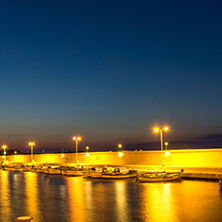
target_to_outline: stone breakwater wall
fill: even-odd
[[[168,150],[170,155],[166,156],[164,151],[162,154],[161,151],[126,151],[122,151],[123,155],[119,158],[118,152],[89,152],[89,156],[86,156],[86,153],[78,153],[78,158],[79,164],[86,165],[125,165],[132,166],[136,165],[143,166],[157,166],[164,165],[173,167],[184,168],[222,168],[222,149],[191,149],[187,150]],[[34,154],[33,157],[36,163],[50,163],[65,164],[76,163],[76,153],[65,153],[63,157],[60,152],[60,154]],[[24,163],[31,162],[31,155],[16,155],[16,157],[13,155],[6,156],[6,160],[10,162]]]

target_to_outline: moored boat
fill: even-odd
[[[82,168],[69,167],[68,169],[67,167],[66,174],[68,176],[83,176],[83,171],[86,171]]]
[[[137,174],[136,172],[130,172],[129,169],[128,169],[124,167],[115,167],[113,171],[114,172],[109,173],[111,172],[104,173],[102,174],[102,178],[105,179],[123,179],[134,178],[138,175]]]
[[[53,175],[60,175],[61,173],[61,171],[60,166],[51,166],[51,168],[48,168],[48,174]]]
[[[143,173],[137,174],[137,180],[140,182],[165,182],[170,181],[181,180],[181,173],[179,172],[175,172],[177,173]]]

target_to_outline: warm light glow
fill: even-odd
[[[6,154],[6,151],[4,151],[3,154]]]
[[[120,148],[122,148],[122,145],[120,144],[117,146]]]
[[[171,154],[169,153],[171,152],[167,151],[165,152],[165,156],[167,156]]]
[[[16,155],[14,155],[14,158],[16,158]]]
[[[5,156],[2,157],[5,158]]]
[[[167,131],[170,129],[168,127],[164,127],[164,130]]]
[[[168,142],[165,142],[166,147],[168,144]]]
[[[159,132],[159,128],[155,128],[154,130],[155,132]]]
[[[30,147],[31,146],[34,146],[36,144],[33,142],[29,142]]]
[[[62,154],[60,155],[63,157],[66,155]]]
[[[7,148],[7,145],[2,145],[2,148],[5,149]]]
[[[73,140],[81,140],[81,137],[73,137]]]
[[[86,147],[87,151],[89,148],[87,145]]]
[[[119,157],[123,156],[123,153],[121,152],[119,152],[118,156],[119,154]]]
[[[90,156],[89,155],[89,153],[86,153],[86,157]]]
[[[17,154],[17,151],[14,151],[15,154]]]

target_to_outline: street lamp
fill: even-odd
[[[90,156],[89,155],[88,150],[89,150],[89,146],[86,146],[86,157]]]
[[[14,151],[14,158],[16,158],[17,151]]]
[[[167,150],[168,142],[166,142],[164,143],[165,147],[166,152]]]
[[[2,145],[2,147],[4,150],[3,154],[4,154],[3,158],[5,159],[6,157],[6,153],[7,145]]]
[[[77,141],[76,142],[76,165],[77,165],[79,161],[77,159],[78,145],[78,141],[82,140],[81,139],[81,137],[73,137],[73,140]]]
[[[33,146],[36,144],[33,142],[29,142],[29,146],[31,146],[31,160],[33,163]]]
[[[161,148],[161,153],[163,153],[163,130],[166,131],[170,130],[169,129],[168,127],[165,127],[161,128],[155,128],[154,131],[156,132],[160,132],[160,136]]]
[[[166,152],[165,150],[165,156],[171,155],[169,154],[171,153],[167,150],[168,142],[163,143],[165,144],[165,148]]]
[[[64,157],[65,156],[63,152],[64,150],[63,148],[62,151],[61,157]]]
[[[119,152],[119,154],[118,154],[120,158],[123,154],[121,151],[122,145],[120,144],[118,144]]]

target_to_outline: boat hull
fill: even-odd
[[[104,179],[123,179],[134,178],[138,175],[136,173],[133,173],[129,174],[103,174],[102,177]]]
[[[69,176],[83,176],[83,175],[82,171],[78,170],[67,170],[66,175]]]
[[[139,175],[137,176],[137,180],[140,182],[165,182],[172,181],[181,180],[182,176],[181,178],[181,174],[176,174],[174,175],[165,175],[155,176],[149,175],[151,176]]]

